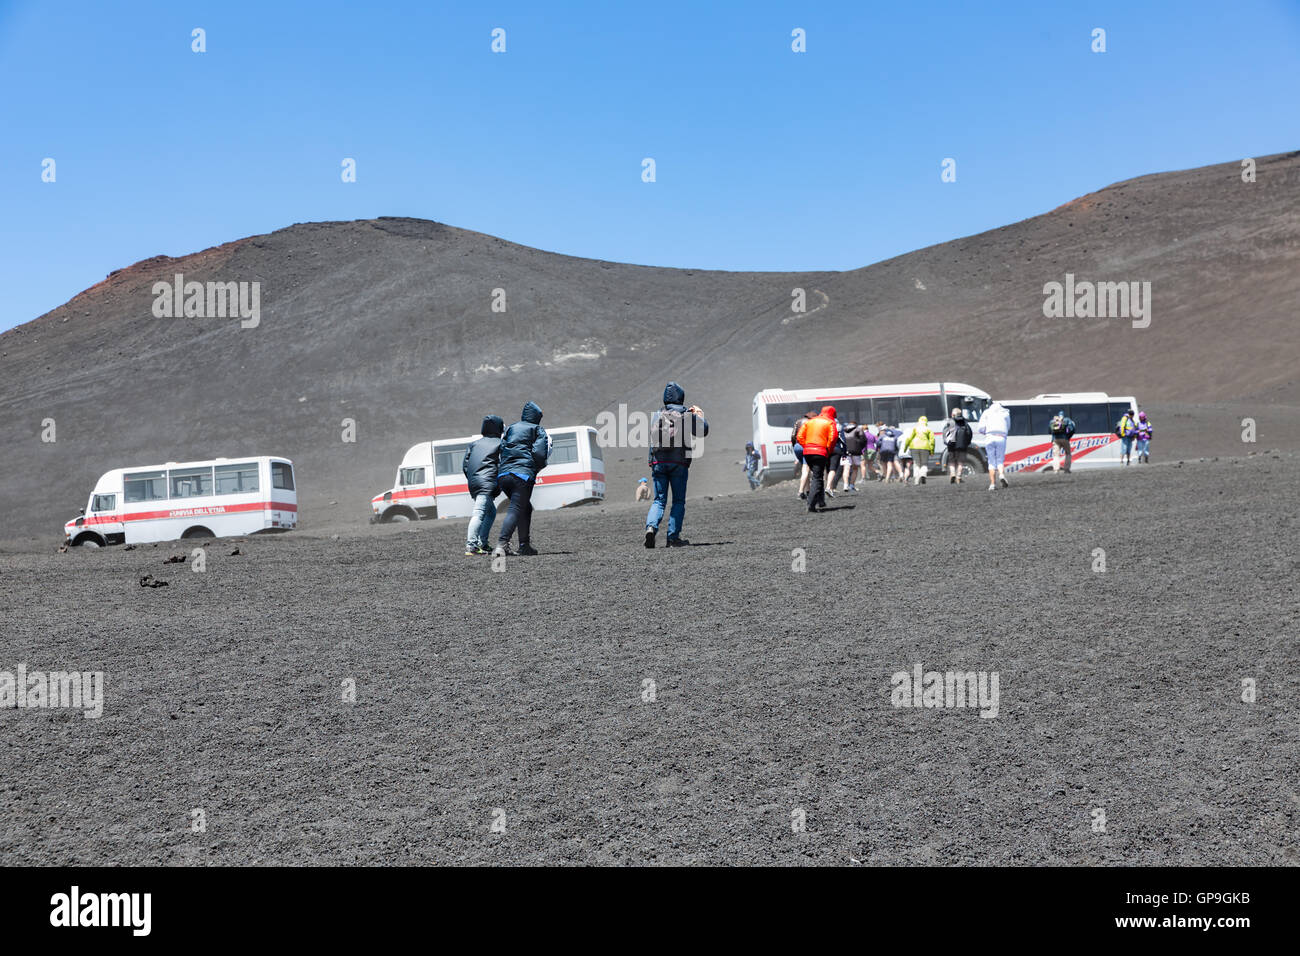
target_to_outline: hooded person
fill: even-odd
[[[925,484],[929,458],[935,448],[935,435],[929,425],[927,416],[922,415],[904,437],[902,446],[903,450],[911,450],[916,484]]]
[[[467,531],[465,555],[489,554],[487,545],[496,514],[495,499],[499,492],[499,452],[504,425],[502,417],[494,415],[484,416],[480,430],[482,436],[468,447],[463,463],[462,470],[467,480],[468,492],[474,501],[474,509]]]
[[[1005,458],[1007,439],[1010,429],[1010,411],[998,401],[994,401],[981,415],[979,421],[979,432],[987,438],[985,449],[989,478],[989,490],[995,490],[999,481],[1003,489],[1009,486],[1005,476]]]
[[[708,436],[709,426],[698,406],[684,406],[685,396],[683,388],[675,382],[668,382],[663,393],[663,407],[652,416],[650,427],[650,446],[648,460],[651,467],[654,486],[654,500],[647,514],[644,541],[645,548],[654,548],[656,536],[671,490],[672,502],[668,522],[666,544],[670,547],[688,545],[688,541],[681,537],[690,465],[698,450],[694,440]]]
[[[1139,463],[1149,463],[1149,447],[1153,432],[1153,426],[1145,412],[1139,412],[1136,427],[1136,438]]]
[[[499,453],[498,477],[500,489],[509,499],[509,510],[501,525],[498,542],[498,552],[504,554],[537,555],[530,541],[532,507],[531,498],[538,474],[546,465],[550,452],[550,439],[541,423],[543,413],[539,406],[530,400],[522,409],[521,420],[511,425],[502,438]],[[517,529],[519,546],[517,552],[510,551],[510,541]]]
[[[962,475],[967,459],[967,451],[973,440],[973,432],[960,407],[954,407],[951,411],[951,417],[944,429],[943,438],[947,449],[950,483],[963,483]]]
[[[761,456],[755,447],[752,441],[746,443],[745,452],[744,470],[751,489],[756,491],[761,485],[761,480],[757,477],[761,466]]]
[[[839,431],[836,421],[836,408],[826,404],[818,415],[804,421],[797,434],[797,441],[803,448],[805,462],[809,467],[811,476],[807,511],[814,513],[825,508],[825,491],[824,480],[826,468],[839,439]]]

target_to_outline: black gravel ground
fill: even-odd
[[[1296,457],[1269,456],[1022,479],[994,495],[982,483],[867,488],[810,517],[786,488],[691,503],[685,531],[695,547],[647,552],[640,543],[642,508],[625,503],[536,516],[537,558],[508,558],[503,572],[461,554],[463,521],[372,528],[336,539],[301,533],[208,545],[204,574],[162,561],[180,546],[0,556],[0,668],[102,670],[108,675],[105,714],[98,720],[65,711],[0,710],[0,863],[346,863],[1297,864],[1300,856]],[[892,673],[926,669],[998,672],[1000,713],[891,706]],[[1242,701],[1243,677],[1256,679],[1256,701]],[[170,582],[167,588],[140,588],[145,573]],[[194,833],[192,810],[203,809],[207,830]],[[356,681],[356,703],[342,701],[347,678]],[[806,549],[806,572],[794,572],[795,549]],[[1106,572],[1093,572],[1096,548],[1105,549]]]

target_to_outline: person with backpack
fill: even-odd
[[[1126,411],[1120,419],[1113,432],[1119,439],[1121,443],[1121,458],[1125,466],[1131,465],[1131,453],[1137,430],[1137,425],[1130,411]]]
[[[1136,438],[1139,463],[1149,463],[1149,447],[1153,432],[1153,427],[1145,412],[1139,412],[1136,428]]]
[[[900,464],[897,459],[899,441],[902,436],[901,430],[888,426],[881,420],[877,425],[878,457],[882,470],[882,482],[889,483],[891,474],[896,473],[900,482],[904,480]]]
[[[840,474],[841,463],[847,456],[843,433],[836,418],[837,437],[829,455],[826,468],[825,493],[828,497],[835,498],[834,488]]]
[[[482,436],[468,447],[463,462],[462,470],[467,480],[468,491],[474,501],[474,509],[467,531],[465,556],[489,554],[487,546],[496,514],[495,499],[499,492],[498,470],[499,462],[499,450],[504,423],[501,417],[494,415],[484,416],[480,430]]]
[[[980,433],[987,436],[985,451],[988,466],[989,482],[989,490],[996,490],[999,480],[1003,489],[1009,487],[1005,475],[1005,458],[1007,439],[1010,428],[1010,410],[995,400],[983,413],[980,418]]]
[[[904,450],[911,450],[916,485],[925,483],[929,456],[935,449],[935,436],[929,425],[927,416],[922,415],[904,437],[902,446]]]
[[[810,479],[810,471],[804,460],[804,454],[802,446],[798,442],[798,433],[804,422],[812,418],[816,415],[815,411],[810,410],[805,412],[802,418],[797,420],[792,428],[791,439],[792,447],[796,460],[796,468],[799,475],[798,497],[804,501],[807,497],[807,492]]]
[[[861,480],[876,480],[881,477],[878,465],[878,440],[876,432],[873,426],[865,423],[863,430],[865,441]]]
[[[502,438],[499,450],[498,478],[500,489],[509,499],[509,510],[500,528],[496,554],[530,556],[537,554],[530,541],[532,507],[531,498],[538,474],[546,465],[550,452],[550,438],[540,424],[543,414],[539,406],[529,400],[522,409],[521,420],[511,425]],[[511,551],[510,540],[518,530],[518,551]]]
[[[965,419],[961,407],[954,407],[951,411],[951,418],[944,428],[943,437],[948,453],[950,483],[962,483],[961,473],[966,464],[968,449],[973,439],[972,429]]]
[[[668,547],[686,546],[690,542],[681,537],[690,465],[695,452],[694,439],[707,437],[709,426],[701,410],[697,405],[684,406],[685,392],[676,382],[668,382],[663,393],[663,407],[653,415],[650,427],[650,446],[649,457],[654,485],[655,497],[647,515],[644,542],[645,548],[654,548],[656,535],[666,507],[670,490],[673,497],[668,523],[666,543]]]
[[[1058,473],[1069,473],[1072,459],[1072,450],[1070,441],[1076,430],[1076,424],[1062,409],[1050,420],[1049,427],[1053,443],[1053,469]]]
[[[808,503],[808,513],[814,513],[825,509],[824,481],[828,462],[838,440],[839,432],[836,422],[836,410],[832,405],[823,406],[820,414],[804,421],[799,430],[798,439],[804,450],[804,458],[811,475]]]
[[[746,456],[744,464],[745,473],[751,490],[756,490],[761,486],[761,482],[757,477],[761,463],[761,458],[752,441],[746,443]]]
[[[845,456],[843,460],[843,482],[847,492],[857,492],[855,477],[859,481],[864,468],[863,461],[863,452],[866,446],[866,428],[850,420],[846,425],[842,437],[845,449]]]

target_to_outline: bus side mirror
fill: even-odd
[[[80,508],[78,513],[81,517],[85,515],[85,510],[83,507],[81,510]]]

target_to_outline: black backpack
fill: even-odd
[[[651,445],[654,450],[660,450],[686,447],[686,432],[685,413],[679,410],[666,407],[658,412],[652,425]]]

